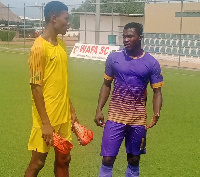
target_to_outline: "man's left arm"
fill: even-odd
[[[160,112],[162,105],[162,96],[161,87],[157,88],[154,88],[153,91],[154,92],[153,97],[153,107],[154,115],[151,120],[150,124],[147,126],[146,125],[146,129],[152,128],[155,124],[156,125],[160,116]]]
[[[68,102],[70,102],[70,106],[71,118],[71,124],[72,128],[75,122],[79,122],[76,115],[75,110],[71,102],[71,100]]]

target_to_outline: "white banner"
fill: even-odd
[[[119,50],[120,46],[116,46],[102,45],[86,44],[76,43],[70,55],[70,57],[82,58],[87,59],[100,60],[104,61],[108,58],[107,57],[111,52]]]

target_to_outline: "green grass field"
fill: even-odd
[[[199,135],[200,119],[200,110],[199,108],[200,98],[198,94],[200,89],[200,72],[177,69],[162,68],[165,84],[163,90],[163,105],[159,122],[156,126],[148,131],[147,136],[147,154],[141,156],[140,171],[140,177],[195,177],[200,176],[200,140]],[[0,55],[0,153],[0,177],[22,177],[31,157],[31,152],[27,151],[27,145],[32,123],[31,114],[31,107],[28,66],[27,58],[29,53],[13,53],[0,50]],[[73,141],[74,147],[72,151],[72,160],[70,166],[70,177],[97,177],[99,168],[101,163],[100,150],[101,140],[103,129],[96,126],[93,121],[99,92],[103,80],[104,62],[88,60],[69,58],[69,80],[70,96],[80,122],[94,131],[94,139],[88,146],[84,147],[80,146],[73,134]],[[122,145],[114,167],[113,174],[114,177],[124,177],[126,168],[126,157],[124,144]],[[53,177],[53,166],[54,156],[53,149],[51,149],[44,168],[39,175],[41,177]],[[147,102],[148,120],[152,117],[152,90],[148,86],[148,104]],[[107,114],[108,103],[104,110],[105,118]]]

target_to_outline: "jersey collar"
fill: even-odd
[[[140,55],[136,57],[130,56],[127,54],[126,50],[124,50],[126,55],[132,58],[133,59],[139,59],[143,57],[144,57],[145,53],[145,51],[142,51],[144,52]]]

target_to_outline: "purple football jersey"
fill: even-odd
[[[143,51],[143,54],[135,59],[126,54],[126,50],[122,50],[110,54],[106,60],[105,73],[105,79],[110,80],[114,79],[114,86],[110,102],[108,116],[108,120],[111,120],[115,122],[127,124],[132,125],[146,125],[146,116],[147,118],[145,104],[147,95],[146,90],[148,83],[150,82],[152,88],[158,88],[164,86],[163,77],[161,71],[160,66],[157,60],[152,56],[150,54]]]

